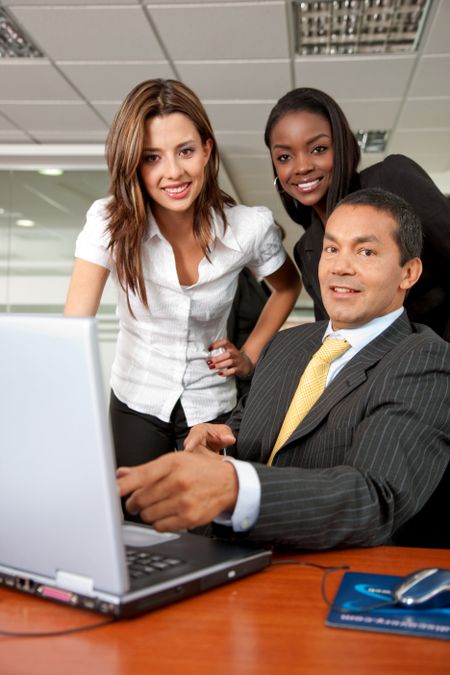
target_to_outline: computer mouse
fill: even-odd
[[[416,571],[404,578],[393,590],[393,594],[396,601],[401,604],[411,607],[416,607],[424,608],[427,606],[437,607],[450,606],[450,569],[428,568],[424,568]]]

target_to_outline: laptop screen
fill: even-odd
[[[114,479],[114,459],[103,388],[94,319],[31,315],[2,314],[0,318],[0,371],[1,375],[0,418],[2,445],[0,456],[0,475],[2,479],[0,494],[0,564],[48,579],[64,576],[73,585],[91,585],[106,592],[123,593],[128,586],[121,527],[122,517]]]

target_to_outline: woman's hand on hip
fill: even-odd
[[[221,349],[222,353],[210,357],[207,362],[209,369],[217,372],[221,376],[226,377],[234,375],[239,378],[245,378],[250,376],[254,369],[254,365],[249,356],[244,351],[240,351],[234,344],[227,339],[222,339],[216,341],[210,345],[210,351]]]

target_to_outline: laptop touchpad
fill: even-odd
[[[165,543],[168,541],[179,538],[179,535],[175,533],[161,533],[157,532],[148,526],[144,526],[127,524],[122,525],[124,545],[133,546],[149,546],[149,545]]]

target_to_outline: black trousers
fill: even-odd
[[[190,430],[180,400],[175,406],[169,422],[164,422],[154,416],[134,411],[116,397],[113,391],[111,391],[110,404],[110,417],[114,442],[117,466],[133,466],[145,463],[171,451],[182,449],[183,442]],[[124,506],[126,499],[122,499],[122,505],[125,519],[137,522],[142,522],[138,516],[131,516],[126,510]],[[226,413],[210,421],[214,423],[225,423],[230,413]]]

